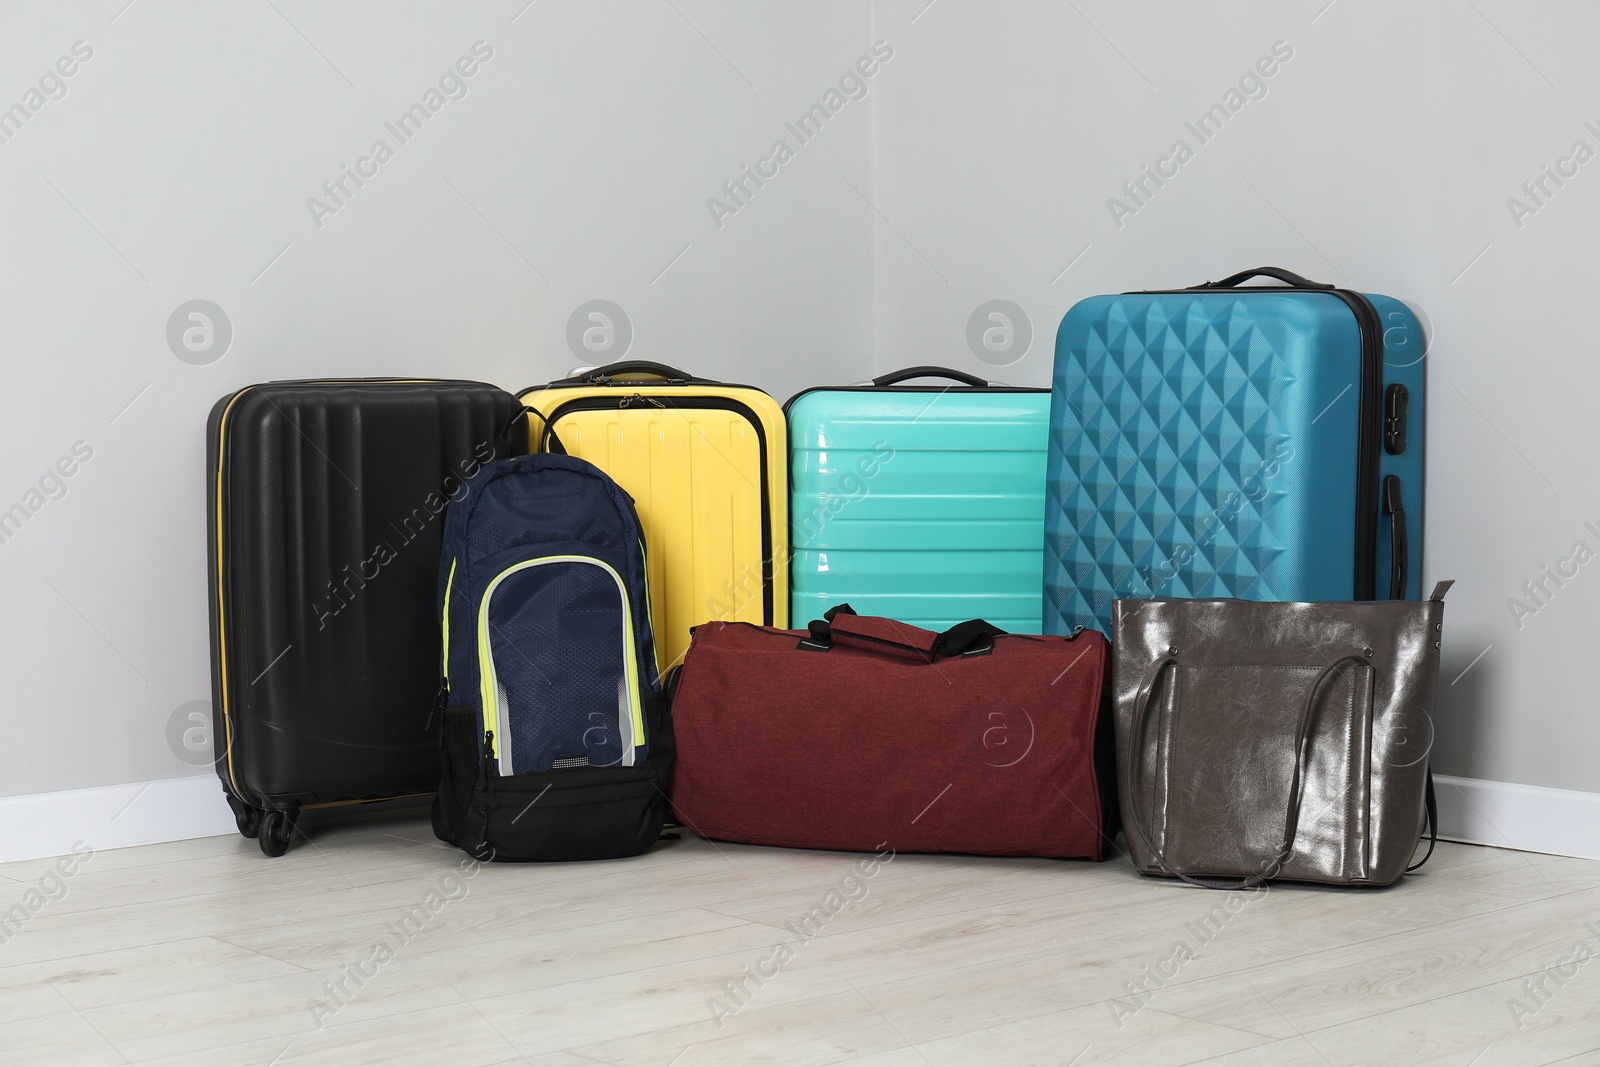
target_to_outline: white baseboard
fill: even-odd
[[[1436,781],[1439,815],[1439,836],[1446,840],[1600,860],[1600,794],[1438,775]]]
[[[238,832],[218,781],[212,774],[193,777],[11,797],[0,797],[0,863],[66,855],[79,840],[98,850],[230,834]],[[1600,860],[1600,794],[1445,776],[1436,776],[1441,839]]]
[[[82,841],[97,852],[109,849],[238,833],[217,776],[209,775],[0,798],[0,863],[69,854],[75,842]]]

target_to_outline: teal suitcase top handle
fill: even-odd
[[[927,377],[940,377],[955,381],[975,388],[986,388],[993,384],[972,374],[952,369],[934,366],[915,366],[888,373],[872,379],[871,385],[878,387],[887,387],[910,380]]]
[[[1240,272],[1215,282],[1207,282],[1190,288],[1197,289],[1234,288],[1239,286],[1244,282],[1257,277],[1267,277],[1283,282],[1292,287],[1314,289],[1332,289],[1336,288],[1333,284],[1315,282],[1288,270],[1276,267],[1259,267]]]

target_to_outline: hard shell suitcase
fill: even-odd
[[[208,418],[208,543],[215,763],[242,834],[258,838],[266,855],[283,854],[301,808],[432,793],[438,782],[437,743],[430,722],[439,689],[440,645],[436,579],[444,508],[484,463],[512,451],[501,433],[521,410],[510,393],[467,381],[360,379],[278,382],[247,387],[219,400]]]
[[[576,376],[525,390],[518,397],[529,407],[530,450],[545,451],[545,419],[569,454],[591,462],[613,478],[636,503],[651,554],[650,601],[662,671],[679,662],[688,646],[690,627],[715,619],[771,624],[787,621],[789,589],[787,434],[783,410],[760,389],[709,381],[654,362],[628,361],[586,371]]]
[[[1257,600],[1314,601],[1420,598],[1423,511],[1424,337],[1415,315],[1398,300],[1315,283],[1279,268],[1259,268],[1189,289],[1091,297],[1072,306],[1061,323],[1056,346],[1047,491],[1044,629],[1051,634],[1088,624],[1109,632],[1112,601],[1118,598],[1223,597]],[[1242,283],[1258,275],[1284,282],[1284,286],[1244,287]]]
[[[1043,565],[1044,482],[1049,416],[1049,390],[994,385],[967,373],[935,367],[914,367],[878,377],[868,385],[807,389],[786,404],[791,440],[791,624],[801,626],[833,604],[850,599],[871,612],[937,631],[970,618],[982,618],[1013,632],[1037,632],[1040,571]],[[918,378],[949,378],[954,385],[902,384]]]

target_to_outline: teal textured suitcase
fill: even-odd
[[[1317,284],[1278,268],[1260,268],[1190,289],[1090,297],[1068,309],[1058,333],[1053,384],[1044,583],[1044,632],[1064,633],[1081,624],[1109,631],[1112,602],[1119,598],[1181,597],[1308,601],[1421,598],[1425,338],[1413,313],[1399,300]],[[1284,282],[1284,286],[1243,286],[1257,275]]]
[[[791,625],[801,628],[837,603],[848,602],[862,612],[937,630],[977,617],[1012,632],[1038,633],[1049,390],[992,385],[969,374],[933,367],[915,367],[876,378],[870,385],[805,390],[788,402],[791,448]],[[955,385],[901,384],[931,376],[951,379]]]

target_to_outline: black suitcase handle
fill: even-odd
[[[892,372],[872,379],[873,387],[886,387],[917,378],[930,377],[940,377],[959,382],[965,385],[977,388],[988,388],[991,383],[974,375],[953,369],[934,366],[915,366]]]
[[[626,360],[595,368],[583,374],[559,380],[551,384],[610,384],[599,380],[626,374],[648,374],[670,382],[697,383],[713,383],[712,379],[699,378],[684,371],[658,362],[643,360]]]
[[[1288,270],[1276,267],[1259,267],[1231,275],[1219,281],[1205,283],[1201,285],[1189,287],[1195,289],[1222,288],[1234,288],[1253,278],[1260,277],[1272,278],[1297,288],[1332,289],[1337,288],[1333,284],[1315,282]]]

